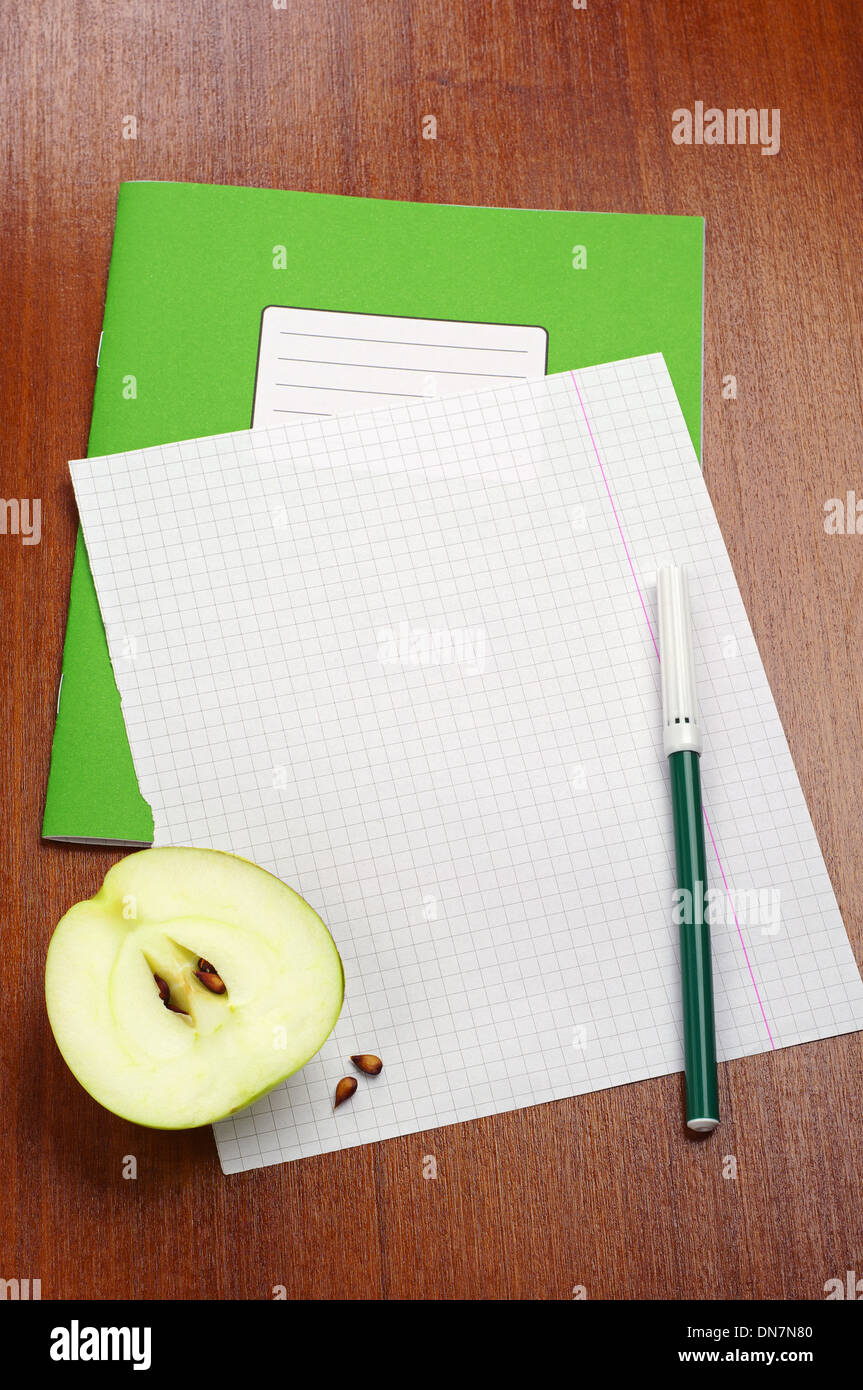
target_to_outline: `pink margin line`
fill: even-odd
[[[599,467],[629,567],[656,654],[659,660],[659,649],[642,592],[608,480],[574,372],[570,371],[571,377],[597,462]],[[731,909],[744,957],[771,1047],[775,1051],[775,1045],[738,918],[712,828],[704,807],[703,815],[723,884]]]

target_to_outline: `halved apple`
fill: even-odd
[[[337,1021],[345,992],[342,964],[331,935],[313,909],[287,885],[249,861],[218,851],[187,848],[156,848],[130,855],[111,868],[97,896],[71,907],[53,932],[46,964],[46,1002],[51,1026],[62,1056],[82,1086],[106,1108],[129,1120],[155,1128],[180,1129],[210,1123],[242,1108],[303,1066],[320,1048]]]

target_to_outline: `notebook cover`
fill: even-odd
[[[249,427],[251,420],[262,311],[274,305],[545,327],[548,334],[548,372],[555,372],[655,352],[663,353],[696,450],[700,453],[702,342],[703,218],[463,207],[246,188],[146,182],[120,186],[88,453],[97,456]],[[84,543],[78,534],[43,832],[45,838],[138,845],[152,841],[151,811],[139,791]]]

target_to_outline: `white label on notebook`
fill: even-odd
[[[263,311],[252,423],[255,428],[376,409],[501,386],[546,374],[547,332],[543,327],[451,321],[271,306]]]

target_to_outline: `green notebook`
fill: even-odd
[[[691,217],[517,210],[415,204],[283,191],[154,182],[123,184],[120,189],[88,454],[101,455],[250,427],[297,423],[314,416],[371,409],[432,395],[660,351],[664,355],[696,449],[700,453],[703,250],[703,219]],[[79,532],[72,581],[60,694],[43,826],[44,837],[73,841],[144,845],[152,840],[152,814],[139,792],[85,548]]]

